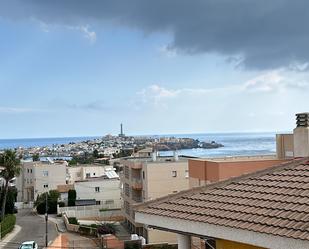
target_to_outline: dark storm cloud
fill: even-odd
[[[309,51],[308,47],[309,41],[309,0],[303,0],[185,0],[93,0],[89,1],[83,0],[6,0],[7,4],[2,2],[0,10],[0,15],[13,19],[30,17],[39,19],[45,22],[70,25],[77,25],[94,22],[110,21],[116,24],[139,29],[145,32],[167,31],[173,34],[173,40],[169,47],[189,54],[215,52],[226,56],[230,59],[242,57],[244,66],[248,68],[270,68],[287,67],[305,63],[309,61]]]

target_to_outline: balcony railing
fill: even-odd
[[[143,187],[142,180],[137,178],[133,178],[131,179],[132,185],[132,189],[137,190],[142,190]]]

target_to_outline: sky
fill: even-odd
[[[295,113],[309,111],[309,43],[308,14],[309,2],[305,0],[292,1],[288,0],[216,0],[158,0],[154,1],[136,0],[91,0],[2,0],[0,6],[0,138],[60,137],[65,136],[98,136],[108,134],[118,134],[120,122],[124,124],[125,133],[131,135],[227,132],[290,131],[295,127]]]

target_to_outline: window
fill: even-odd
[[[44,188],[48,188],[48,184],[44,184],[43,186]]]
[[[94,176],[97,174],[93,173],[93,177]]]
[[[90,178],[90,173],[86,173],[86,178]]]
[[[177,171],[172,171],[172,177],[177,177]]]
[[[142,178],[145,179],[145,173],[146,172],[142,171]]]
[[[100,187],[95,187],[95,192],[100,192]]]
[[[189,178],[189,171],[187,170],[185,170],[185,178]]]
[[[101,203],[101,201],[96,201],[96,205],[100,205]]]
[[[27,173],[29,173],[29,169],[27,169]]]
[[[43,171],[43,176],[46,176],[44,177],[48,176],[48,171]]]

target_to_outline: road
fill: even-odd
[[[18,244],[24,241],[30,240],[34,240],[39,244],[39,248],[43,248],[45,245],[45,219],[42,218],[32,213],[30,209],[20,209],[16,216],[16,224],[22,227],[21,231],[10,241],[7,246],[9,248],[14,248],[13,245],[15,245],[18,249]],[[49,221],[48,228],[48,240],[53,241],[57,237],[58,233],[55,224]]]

